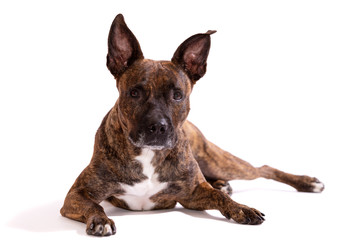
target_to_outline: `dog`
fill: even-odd
[[[191,36],[178,47],[170,61],[155,61],[144,58],[138,41],[126,24],[123,16],[118,14],[111,25],[108,41],[107,67],[115,78],[119,96],[115,104],[104,118],[96,134],[93,155],[90,163],[81,173],[69,191],[60,212],[62,216],[86,223],[86,231],[88,235],[107,236],[117,233],[114,221],[107,217],[100,203],[105,200],[117,207],[130,210],[150,210],[174,208],[177,203],[188,209],[198,210],[217,209],[227,218],[242,224],[261,224],[265,219],[263,213],[253,208],[237,203],[230,198],[231,188],[228,181],[238,179],[252,180],[261,177],[278,181],[289,185],[302,192],[322,192],[325,185],[315,178],[289,174],[265,165],[257,168],[223,150],[206,139],[196,126],[186,120],[190,109],[189,96],[196,82],[205,75],[210,45],[210,36],[217,31],[211,31]]]

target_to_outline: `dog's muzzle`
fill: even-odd
[[[145,121],[144,120],[145,124],[141,124],[138,129],[130,133],[129,138],[132,143],[137,147],[145,148],[149,148],[155,150],[160,150],[173,147],[175,142],[175,136],[174,131],[172,125],[168,123],[168,121],[164,118],[158,119],[160,120]]]

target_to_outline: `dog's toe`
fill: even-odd
[[[107,224],[104,226],[104,230],[103,235],[105,236],[109,236],[113,234],[113,231],[111,226],[109,225],[111,224]]]

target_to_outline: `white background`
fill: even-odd
[[[360,9],[358,1],[306,1],[194,1],[128,1],[0,1],[0,134],[1,186],[0,223],[2,239],[64,239],[89,238],[85,233],[85,225],[59,216],[59,210],[66,193],[80,172],[90,161],[95,133],[103,117],[116,101],[117,95],[115,81],[105,66],[108,30],[115,15],[123,12],[127,23],[139,40],[145,57],[157,60],[170,59],[177,46],[190,35],[209,30],[219,30],[212,37],[212,46],[209,57],[207,75],[196,84],[191,98],[192,110],[189,117],[204,133],[211,140],[225,149],[257,166],[267,164],[288,172],[315,176],[325,183],[327,189],[321,194],[297,193],[290,187],[269,180],[233,181],[234,200],[259,209],[266,214],[266,221],[260,226],[242,226],[226,220],[215,211],[199,212],[185,210],[178,206],[175,210],[137,213],[117,209],[105,204],[106,213],[115,221],[118,231],[113,239],[185,239],[256,239],[358,239],[360,235],[357,229],[359,221],[358,163],[360,158]]]

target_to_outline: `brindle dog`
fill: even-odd
[[[231,189],[227,181],[237,179],[253,179],[261,177],[282,182],[304,192],[321,192],[325,186],[315,178],[289,174],[267,166],[257,168],[221,149],[207,140],[195,126],[186,120],[190,109],[189,96],[195,83],[205,74],[210,44],[210,35],[216,31],[193,35],[182,43],[175,52],[171,61],[155,61],[144,58],[139,43],[124,21],[124,17],[120,14],[114,19],[109,33],[108,44],[107,67],[116,79],[119,96],[114,106],[104,118],[96,134],[92,160],[76,180],[67,195],[61,212],[63,216],[86,223],[86,232],[91,235],[104,236],[115,234],[116,230],[113,220],[109,219],[100,204],[104,199],[118,207],[130,210],[145,210],[174,208],[177,202],[186,208],[197,210],[217,209],[227,218],[242,224],[261,224],[264,220],[264,214],[253,208],[234,202],[229,196]]]

